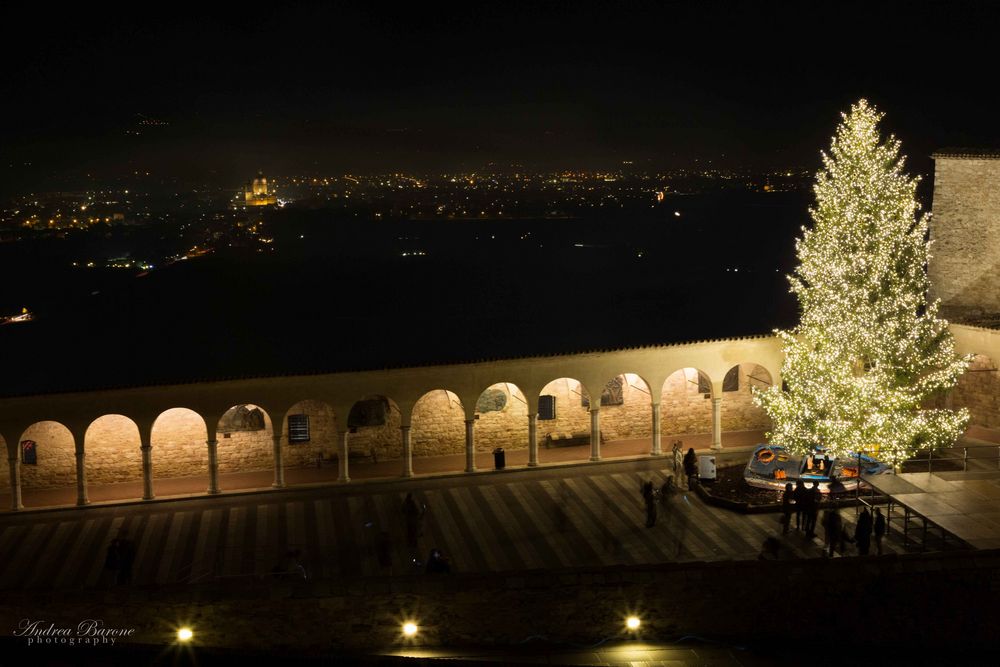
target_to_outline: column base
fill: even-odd
[[[403,473],[402,477],[405,478],[412,478],[415,474],[411,471],[407,471]]]
[[[342,484],[347,484],[351,481],[350,477],[344,477],[342,478],[338,478],[337,483]]]
[[[155,499],[155,496],[151,495],[147,496],[143,496],[142,499],[144,501],[150,501]]]
[[[474,467],[468,468],[468,466],[465,470],[466,473],[473,473],[477,472],[477,469]]]
[[[278,483],[276,482],[271,484],[272,488],[279,489],[285,488],[287,486],[283,483]]]
[[[711,450],[718,451],[723,449],[723,447],[721,444],[715,445],[717,444],[713,444],[710,448]]]
[[[536,461],[537,462],[528,462],[528,467],[538,467],[539,465],[540,464]]]
[[[600,456],[591,456],[589,459],[589,461],[594,462],[598,462],[602,460]]]
[[[90,504],[90,500],[79,500],[76,502],[76,506],[86,506]]]
[[[218,489],[208,489],[206,494],[213,495],[218,495],[222,492]]]

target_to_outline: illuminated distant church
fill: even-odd
[[[269,192],[267,180],[262,172],[258,172],[257,176],[253,181],[248,183],[244,193],[245,197],[245,204],[248,206],[271,206],[277,204],[277,198],[275,192]]]

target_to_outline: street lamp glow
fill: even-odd
[[[193,632],[189,627],[185,627],[178,629],[177,634],[178,641],[186,643],[190,641],[193,637]]]
[[[403,634],[407,637],[411,637],[415,636],[418,630],[418,626],[412,622],[407,622],[403,624],[402,629]]]
[[[633,631],[637,630],[640,627],[641,623],[639,618],[635,616],[631,616],[626,619],[626,626],[628,630]]]

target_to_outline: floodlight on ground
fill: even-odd
[[[635,631],[639,629],[641,622],[639,618],[635,616],[629,616],[626,620],[626,628],[630,631]]]
[[[418,630],[418,626],[413,621],[408,621],[403,624],[402,629],[404,636],[409,637],[413,637],[417,634]]]
[[[193,637],[193,631],[188,627],[182,627],[177,630],[177,637],[178,641],[182,643],[186,643],[191,641]]]

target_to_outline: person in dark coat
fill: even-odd
[[[127,536],[127,534],[123,532],[116,541],[117,543],[118,558],[117,583],[122,584],[131,584],[132,570],[136,552],[134,544]]]
[[[413,497],[412,493],[407,493],[403,505],[403,511],[406,527],[407,543],[409,547],[414,548],[418,547],[418,541],[422,531],[421,526],[423,514],[423,508],[421,508]]]
[[[645,481],[641,487],[641,493],[645,504],[646,512],[646,527],[654,527],[657,517],[656,496],[652,481]]]
[[[869,554],[872,531],[872,517],[867,508],[865,508],[860,515],[855,528],[854,537],[859,554],[864,556]]]
[[[807,501],[807,516],[806,533],[809,538],[815,537],[815,529],[818,516],[821,499],[821,493],[818,486],[818,482],[814,481],[812,487],[808,489],[806,497]]]
[[[788,534],[793,508],[793,497],[794,493],[792,484],[790,483],[786,483],[784,492],[782,496],[782,520],[783,534]]]
[[[430,551],[426,566],[426,573],[431,574],[449,574],[451,570],[449,561],[440,550],[435,548]]]
[[[880,508],[875,508],[875,513],[873,529],[877,555],[882,556],[882,540],[886,532],[886,521],[885,517],[882,513]]]
[[[693,489],[694,480],[697,474],[697,457],[693,448],[689,448],[688,452],[684,455],[683,463],[685,474],[686,475],[689,489]]]
[[[800,478],[796,483],[792,498],[794,502],[795,519],[797,531],[803,529],[804,518],[804,514],[807,502],[806,498],[807,490]]]
[[[824,532],[824,543],[828,548],[829,557],[832,557],[838,544],[841,546],[841,551],[843,551],[842,537],[843,529],[843,523],[842,518],[837,510],[833,508],[828,508],[824,514],[823,524]]]

